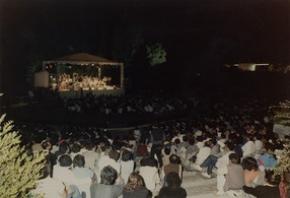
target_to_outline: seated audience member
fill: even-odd
[[[279,187],[280,177],[278,176],[274,176],[274,172],[269,170],[268,169],[265,173],[265,181],[264,185],[259,185],[254,188],[250,187],[247,186],[247,182],[243,188],[245,192],[246,193],[254,196],[257,198],[280,198],[280,194]]]
[[[181,180],[177,173],[173,172],[170,172],[166,177],[165,184],[164,182],[164,187],[161,188],[159,193],[158,198],[186,198],[187,196],[186,190],[181,187]]]
[[[140,174],[143,178],[146,186],[148,190],[149,190],[153,193],[156,188],[160,183],[160,179],[157,167],[157,161],[154,159],[150,157],[145,157],[147,158],[143,158],[140,163],[141,166],[139,170]]]
[[[91,194],[91,198],[118,198],[122,193],[123,189],[123,185],[114,185],[118,175],[116,170],[112,167],[111,166],[107,166],[102,169],[100,177],[101,177],[99,185],[97,182],[93,182],[90,188]]]
[[[81,192],[81,194],[87,198],[90,198],[90,191],[89,187],[92,181],[94,174],[90,169],[85,167],[85,160],[83,156],[81,155],[76,155],[73,160],[73,167],[72,172],[74,176],[76,181],[76,185],[79,189]]]
[[[244,184],[244,174],[242,166],[240,164],[240,158],[237,154],[233,153],[232,152],[229,156],[229,163],[227,173],[225,177],[224,193],[225,191],[230,197],[234,197],[239,195],[242,193],[242,189]]]
[[[85,146],[86,150],[81,154],[84,156],[85,160],[86,164],[85,162],[85,167],[92,169],[90,170],[95,170],[95,161],[96,161],[98,157],[98,153],[96,152],[95,152],[93,144],[89,141],[90,142],[86,142]]]
[[[211,152],[210,154],[200,166],[200,167],[205,168],[206,168],[206,171],[201,173],[203,174],[202,175],[207,178],[211,178],[212,176],[212,172],[213,168],[214,168],[219,156],[220,156],[220,147],[218,143],[212,139],[210,142]]]
[[[246,143],[242,146],[243,156],[243,158],[248,157],[254,157],[256,153],[256,146],[253,140],[254,140],[252,136],[253,135],[247,135],[246,139]]]
[[[66,154],[69,154],[70,153],[70,149],[68,144],[65,142],[63,142],[59,144],[59,147],[58,151],[55,152],[55,155],[58,160],[59,156]]]
[[[258,133],[255,137],[255,141],[254,141],[256,149],[256,153],[257,155],[261,154],[262,151],[264,147],[264,145],[261,139],[262,139],[262,136],[259,134]]]
[[[75,178],[71,170],[72,160],[70,156],[68,155],[63,155],[59,157],[58,164],[54,166],[53,173],[53,178],[57,180],[65,183],[66,184],[72,184],[75,182]]]
[[[122,154],[121,160],[120,164],[121,162],[121,176],[125,183],[127,182],[130,175],[133,171],[134,169],[134,165],[133,156],[132,152],[128,151],[129,150],[124,150]]]
[[[206,141],[203,146],[200,147],[199,151],[196,156],[196,160],[194,164],[193,163],[193,167],[195,170],[202,171],[202,169],[201,165],[209,156],[211,152],[211,144],[210,140],[208,141]]]
[[[274,149],[272,145],[270,144],[266,144],[265,147],[266,151],[263,153],[262,154],[259,158],[258,163],[259,161],[259,165],[261,165],[266,169],[271,169],[271,170],[276,166],[277,162],[277,160],[274,154]]]
[[[227,141],[226,143],[225,141],[224,152],[223,156],[219,158],[216,164],[217,170],[217,185],[218,193],[216,194],[220,195],[224,194],[224,192],[225,176],[228,172],[229,159],[229,155],[233,153],[234,153],[234,146],[231,142]]]
[[[176,155],[172,154],[174,155],[171,155],[169,159],[170,163],[168,165],[164,166],[162,170],[162,174],[163,178],[167,176],[166,175],[170,173],[171,172],[175,172],[180,176],[178,177],[182,178],[182,167],[180,163],[180,158]]]
[[[70,155],[73,160],[75,156],[79,154],[80,154],[81,148],[80,144],[78,142],[74,142],[76,143],[73,143],[71,147],[71,151]]]
[[[254,187],[258,185],[264,185],[265,180],[264,182],[265,175],[264,171],[260,170],[257,162],[254,158],[250,157],[246,157],[248,158],[244,158],[242,162],[242,166],[244,170],[244,180],[247,185],[251,187]]]
[[[104,167],[109,166],[113,167],[116,170],[118,175],[120,174],[121,165],[118,162],[120,156],[119,152],[118,152],[114,150],[110,150],[108,156],[107,155],[101,156],[101,157],[98,164],[99,174],[99,176],[101,171]],[[98,178],[98,175],[97,176]]]
[[[167,145],[166,144],[162,150],[162,155],[163,167],[169,164],[170,163],[169,159],[172,153],[171,150],[171,146],[172,145],[168,144]]]
[[[81,196],[79,192],[76,188],[71,185],[66,186],[64,183],[58,180],[52,179],[51,176],[50,178],[48,173],[49,173],[46,169],[42,171],[42,176],[38,182],[37,188],[36,189],[32,191],[32,195],[35,194],[39,194],[43,196],[43,198],[67,198],[68,193],[68,191],[70,195],[75,195],[72,197],[77,198],[81,198]],[[74,192],[73,194],[73,190],[74,188]]]
[[[124,186],[123,193],[123,198],[148,198],[152,197],[151,193],[145,186],[145,184],[143,178],[137,173],[131,173],[131,175],[129,176],[127,184]]]

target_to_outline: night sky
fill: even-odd
[[[245,0],[241,1],[231,0],[171,0],[167,1],[163,0],[81,0],[77,1],[71,0],[23,0],[21,1],[1,1],[1,50],[4,78],[4,88],[18,90],[15,92],[20,92],[26,87],[25,80],[25,73],[28,65],[38,60],[57,58],[75,52],[86,52],[123,61],[120,51],[126,50],[133,37],[137,34],[141,34],[146,43],[161,42],[167,52],[167,64],[169,73],[177,67],[181,70],[191,68],[198,68],[202,65],[240,62],[289,62],[290,52],[289,48],[290,22],[289,17],[290,9],[289,0]]]

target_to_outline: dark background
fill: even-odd
[[[211,86],[222,79],[227,78],[238,84],[247,81],[248,77],[234,78],[220,68],[224,63],[255,62],[289,63],[290,54],[289,29],[289,21],[290,6],[288,0],[244,0],[240,1],[226,0],[157,0],[153,1],[149,0],[77,0],[17,0],[5,1],[1,0],[0,4],[1,56],[1,86],[6,95],[14,96],[26,94],[30,86],[26,80],[27,67],[39,61],[61,57],[68,54],[79,52],[85,52],[126,62],[126,57],[135,38],[140,38],[144,41],[137,54],[127,67],[126,76],[128,83],[128,88],[132,90],[154,88],[171,90],[181,90],[190,88],[190,85],[200,85],[201,89],[207,88],[204,82],[212,82]],[[145,43],[161,42],[167,52],[167,63],[149,68],[141,54]],[[279,75],[277,78],[262,78],[271,80],[280,79]],[[283,80],[275,83],[287,82]],[[262,83],[258,88],[263,87]]]

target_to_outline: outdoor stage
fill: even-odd
[[[58,92],[61,97],[78,97],[90,93],[96,96],[107,95],[120,95],[124,94],[124,64],[121,62],[113,61],[105,58],[83,53],[78,53],[53,60],[43,61],[42,71],[35,73],[34,84],[35,88],[44,88]]]

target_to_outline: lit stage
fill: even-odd
[[[100,57],[88,54],[83,53],[75,54],[54,60],[46,61],[43,62],[43,71],[39,72],[35,75],[35,87],[44,87],[56,91],[63,97],[78,97],[84,94],[91,93],[97,96],[104,95],[120,95],[124,94],[124,67],[123,63],[113,61]]]

